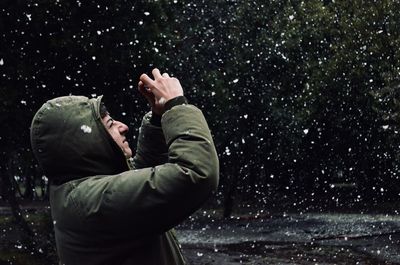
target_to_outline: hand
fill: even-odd
[[[138,89],[141,94],[146,98],[150,105],[153,113],[154,113],[160,116],[163,114],[164,110],[164,102],[161,100],[156,99],[154,95],[150,90],[150,89],[145,87],[142,81],[139,81],[138,85]]]
[[[180,83],[178,79],[172,78],[165,72],[162,76],[159,71],[156,67],[152,72],[154,80],[150,78],[147,74],[142,74],[139,81],[138,88],[140,92],[149,102],[153,110],[156,114],[161,115],[164,111],[164,104],[169,100],[179,96],[183,96],[183,90]]]

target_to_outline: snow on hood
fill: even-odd
[[[32,149],[44,172],[50,180],[58,178],[71,177],[76,178],[88,176],[117,174],[128,169],[125,157],[121,150],[111,137],[102,123],[99,111],[102,96],[90,99],[83,96],[64,96],[47,101],[38,111],[34,117],[31,126],[31,139]]]

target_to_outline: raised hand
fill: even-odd
[[[149,102],[153,110],[156,114],[161,115],[164,111],[164,106],[167,101],[174,98],[179,96],[183,96],[183,90],[181,85],[178,79],[171,77],[166,73],[161,75],[160,71],[156,68],[152,70],[153,78],[155,79],[150,78],[147,74],[143,74],[140,76],[140,80],[138,84],[138,88],[140,92]]]

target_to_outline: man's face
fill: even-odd
[[[102,122],[114,140],[117,144],[122,150],[126,158],[128,158],[132,157],[132,151],[129,146],[129,144],[126,139],[125,134],[129,131],[128,126],[121,122],[115,120],[107,114],[103,119],[102,117]]]

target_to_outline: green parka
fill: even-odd
[[[42,106],[33,119],[31,129],[31,141],[33,150],[46,175],[53,184],[50,189],[50,201],[58,254],[60,259],[60,264],[71,265],[175,265],[185,264],[177,241],[171,229],[199,208],[218,185],[219,168],[217,154],[206,122],[200,110],[194,106],[185,104],[172,107],[163,114],[160,127],[149,123],[151,113],[144,116],[140,130],[136,153],[131,167],[122,152],[102,124],[99,112],[101,98],[90,99],[80,96],[69,96],[50,100]]]

